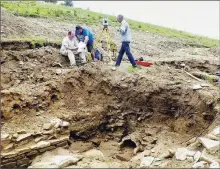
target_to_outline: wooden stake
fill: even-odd
[[[202,80],[196,77],[188,72],[187,73],[184,69],[183,71],[191,77],[194,78],[194,79],[199,81],[202,82]]]

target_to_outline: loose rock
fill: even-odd
[[[219,150],[220,142],[220,141],[217,141],[211,140],[207,138],[200,137],[199,140],[206,149],[210,152],[215,152]]]
[[[187,150],[187,156],[193,157],[196,153],[196,151]]]
[[[86,151],[84,154],[84,156],[90,158],[99,159],[100,160],[104,158],[104,156],[102,152],[100,150],[92,149],[93,150]]]
[[[198,150],[194,156],[194,157],[195,162],[199,162],[197,161],[199,160],[201,156],[201,152],[199,151]]]
[[[27,132],[23,129],[16,132],[19,134],[26,134]]]
[[[148,150],[146,150],[138,154],[131,159],[132,162],[135,162],[142,159],[144,157],[149,155],[150,153],[150,151]]]
[[[62,120],[58,119],[53,119],[52,121],[51,119],[51,124],[56,128],[57,128],[61,126],[62,126]]]
[[[218,126],[212,131],[211,135],[212,134],[216,136],[220,136],[220,126]]]
[[[140,168],[141,167],[148,167],[153,163],[154,159],[154,157],[150,156],[146,157],[143,157],[141,160]]]
[[[125,156],[117,154],[116,157],[118,159],[122,161],[129,161],[129,159]]]
[[[37,137],[34,141],[37,143],[38,142],[44,138],[42,137]]]
[[[61,69],[56,69],[56,74],[59,75],[63,72],[62,71]]]
[[[210,168],[220,168],[220,164],[218,162],[214,162],[210,164]]]
[[[45,141],[41,141],[36,144],[32,146],[31,145],[31,149],[37,149],[44,148],[50,146],[50,142]]]
[[[188,151],[186,148],[178,148],[175,154],[176,159],[179,160],[183,161],[186,160],[187,155]]]
[[[62,148],[59,148],[49,152],[45,152],[42,156],[39,156],[35,159],[34,160],[29,168],[63,168],[73,164],[76,164],[81,158],[82,160],[82,156],[75,154],[72,153],[67,150],[66,150]]]
[[[17,139],[19,135],[16,133],[12,135],[12,137]]]
[[[4,140],[8,138],[9,136],[9,134],[1,134],[1,140]]]
[[[201,85],[197,84],[195,85],[193,85],[192,88],[193,90],[197,90],[202,89]]]
[[[71,124],[69,122],[63,121],[61,126],[63,127],[67,127]]]
[[[210,133],[210,134],[207,135],[207,139],[208,138],[212,140],[219,140],[219,137],[215,136],[215,135]]]
[[[43,127],[45,130],[49,130],[54,126],[50,123],[45,123]]]
[[[30,137],[32,135],[29,133],[25,134],[23,134],[19,136],[16,140],[18,142],[26,139]]]
[[[15,144],[11,143],[9,144],[3,149],[8,150],[9,150],[13,148],[15,146],[13,145]]]
[[[201,161],[196,163],[191,167],[194,168],[208,168],[208,163],[204,161]]]
[[[194,161],[193,157],[187,157],[187,161],[191,162],[195,162]]]

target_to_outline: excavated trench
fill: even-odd
[[[74,77],[72,75],[66,79],[61,90],[62,99],[68,111],[78,112],[77,117],[73,116],[71,123],[74,123],[71,132],[71,136],[85,139],[95,135],[97,131],[102,132],[113,132],[119,130],[122,132],[122,137],[129,133],[134,132],[136,127],[149,123],[162,124],[168,126],[175,132],[192,135],[202,131],[205,126],[213,120],[215,116],[214,105],[215,103],[199,95],[198,93],[190,91],[181,87],[180,85],[170,84],[163,88],[159,86],[152,88],[144,78],[125,79],[121,82],[114,84],[111,82],[111,78],[103,78],[103,73],[92,73],[86,70],[83,70]],[[83,119],[85,130],[82,129],[78,130],[76,126],[82,122]],[[89,115],[87,118],[86,115],[89,111]],[[203,115],[205,111],[207,115]]]
[[[187,142],[190,138],[200,135],[214,119],[217,112],[215,108],[219,101],[218,96],[212,97],[219,91],[215,90],[202,92],[195,91],[188,87],[187,81],[182,80],[186,77],[181,75],[174,78],[177,70],[169,70],[171,75],[167,76],[163,74],[143,76],[135,74],[131,75],[123,72],[112,72],[101,67],[92,65],[87,65],[83,67],[74,69],[68,69],[68,67],[59,68],[59,74],[57,68],[51,64],[51,58],[55,54],[54,49],[45,49],[46,53],[35,54],[27,50],[23,55],[13,54],[11,56],[6,52],[5,63],[2,64],[3,70],[3,77],[10,69],[17,66],[15,78],[8,81],[1,83],[2,88],[2,119],[4,123],[3,130],[12,132],[17,130],[8,124],[11,120],[28,130],[27,124],[32,122],[33,131],[40,130],[43,123],[53,118],[60,118],[61,120],[69,122],[69,129],[63,133],[71,137],[68,142],[70,149],[86,149],[88,143],[92,143],[93,147],[97,147],[105,152],[112,157],[120,151],[129,154],[126,160],[119,158],[122,161],[129,161],[136,153],[154,149],[158,154],[172,147]],[[10,87],[6,85],[9,83],[14,83],[15,79],[20,80],[20,83]],[[34,115],[43,111],[45,115],[44,119]],[[18,62],[27,57],[28,58],[23,64],[19,66]],[[35,64],[40,66],[26,66],[30,63]],[[21,119],[24,115],[31,119]],[[48,63],[40,60],[50,60]],[[27,75],[20,76],[26,71]],[[123,148],[119,150],[114,147],[120,147]],[[29,158],[29,165],[33,158]],[[15,146],[8,150],[14,150]],[[18,60],[14,61],[15,55]],[[33,138],[38,138],[34,134]],[[112,151],[112,153],[107,153],[108,151]],[[45,69],[43,73],[41,69]],[[40,127],[33,127],[35,125]],[[119,142],[121,146],[117,145]]]

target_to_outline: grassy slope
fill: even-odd
[[[32,1],[28,1],[12,2],[2,1],[0,5],[6,8],[16,15],[28,17],[35,17],[52,18],[59,21],[79,23],[84,23],[90,25],[98,25],[102,24],[101,21],[104,16],[109,18],[109,23],[113,26],[119,26],[114,16],[106,15],[77,8],[62,6],[49,3],[43,3]],[[220,42],[219,40],[193,35],[189,33],[184,32],[172,29],[145,23],[132,20],[128,20],[131,28],[163,35],[174,37],[182,39],[187,40],[191,43],[200,44],[209,47],[215,46],[219,46]]]

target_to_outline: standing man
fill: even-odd
[[[83,65],[85,63],[86,63],[85,51],[78,52],[77,49],[78,51],[78,43],[75,38],[73,31],[69,31],[67,36],[63,39],[62,44],[60,51],[61,54],[65,56],[69,56],[68,57],[70,61],[70,65],[72,66],[76,66],[75,55],[79,54],[80,58],[81,57]]]
[[[119,54],[117,58],[116,63],[114,67],[112,67],[112,70],[116,70],[116,68],[120,66],[122,58],[125,52],[130,62],[135,69],[137,66],[133,56],[130,51],[130,45],[129,47],[131,40],[131,36],[130,29],[128,24],[124,19],[123,15],[119,15],[117,16],[117,20],[120,24],[121,22],[121,26],[118,31],[120,32],[120,38],[122,43],[121,48],[119,52]]]
[[[93,35],[88,29],[84,28],[80,27],[82,26],[76,25],[75,34],[78,40],[85,43],[87,47],[88,52],[91,53],[93,49],[93,45],[94,41]]]

